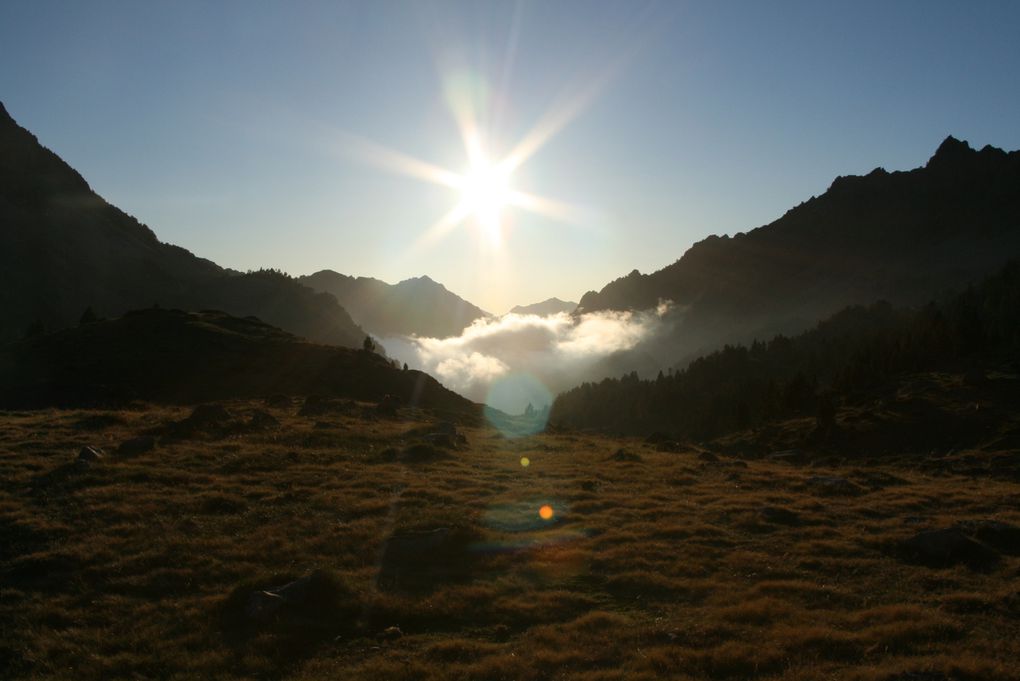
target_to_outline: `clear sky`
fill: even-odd
[[[0,4],[0,97],[12,115],[83,174],[100,194],[153,228],[159,237],[238,270],[272,265],[297,276],[325,268],[394,282],[424,273],[492,313],[553,296],[572,300],[635,268],[647,272],[668,265],[706,234],[746,232],[825,189],[836,175],[921,166],[946,135],[1009,149],[1020,149],[1020,2],[750,2],[424,2],[65,2],[2,0]],[[509,176],[510,187],[570,204],[555,218],[512,207],[502,210],[499,246],[473,216],[438,239],[422,238],[462,198],[459,191],[387,170],[371,143],[458,173],[470,166],[454,112],[473,113],[483,147],[497,161],[536,128],[554,133]]]

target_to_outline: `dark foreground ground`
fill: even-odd
[[[427,414],[381,417],[365,406],[339,402],[299,414],[300,404],[251,402],[224,402],[227,411],[184,422],[191,409],[142,406],[135,410],[7,412],[0,417],[0,678],[584,679],[719,678],[936,680],[1020,678],[1020,484],[964,452],[943,464],[892,457],[892,463],[804,463],[803,452],[744,460],[699,448],[665,451],[640,441],[561,433],[509,439],[487,426],[440,426]],[[78,452],[86,444],[103,449],[102,459],[78,463]]]

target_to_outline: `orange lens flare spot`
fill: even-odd
[[[551,520],[554,516],[554,512],[553,508],[549,505],[543,505],[539,510],[539,516],[544,520]]]
[[[527,468],[530,464],[530,459],[527,457],[521,457],[520,461],[520,465],[523,467]]]

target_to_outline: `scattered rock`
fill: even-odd
[[[955,528],[971,536],[1000,553],[1008,555],[1020,555],[1020,527],[1015,526],[1004,522],[992,520],[983,520],[979,521],[967,521],[956,524]]]
[[[759,513],[760,517],[767,522],[778,524],[794,526],[799,525],[801,520],[799,514],[789,509],[781,507],[768,506],[760,509]]]
[[[227,409],[219,404],[203,404],[196,407],[188,418],[183,423],[193,428],[202,429],[227,425],[233,422],[233,417]]]
[[[312,617],[328,615],[334,610],[340,609],[349,599],[351,594],[335,575],[326,571],[318,570],[278,587],[254,591],[249,594],[244,609],[244,615],[255,622],[264,622],[285,615],[304,617]]]
[[[643,460],[641,456],[635,453],[632,453],[622,448],[617,450],[614,454],[610,456],[608,460],[623,462],[642,462]]]
[[[428,588],[438,583],[464,578],[470,574],[474,556],[470,549],[478,536],[469,528],[450,528],[442,527],[427,530],[398,532],[390,536],[383,546],[377,582],[380,588]]]
[[[389,626],[377,635],[377,639],[387,641],[394,641],[400,639],[403,635],[402,630],[396,626]]]
[[[105,454],[101,448],[90,446],[84,446],[78,453],[76,461],[90,463],[96,462],[104,458]]]
[[[356,410],[357,406],[353,401],[327,398],[316,395],[309,395],[305,400],[299,412],[299,416],[318,416],[330,414],[345,414],[350,413]]]
[[[799,463],[803,461],[805,457],[802,451],[795,449],[790,449],[773,452],[766,457],[767,460],[791,463]]]
[[[125,457],[136,456],[152,450],[156,445],[155,439],[151,436],[140,436],[125,441],[119,445],[117,452],[118,456]]]
[[[999,557],[995,551],[969,537],[960,528],[952,527],[943,529],[923,531],[898,543],[896,547],[902,558],[908,561],[935,567],[943,567],[959,564],[965,564],[974,569],[987,569],[997,562]]]
[[[254,430],[265,430],[279,428],[281,424],[275,417],[267,412],[260,410],[256,410],[252,412],[247,424],[247,427]]]
[[[806,481],[807,485],[814,488],[821,493],[832,495],[852,496],[860,494],[864,492],[863,488],[844,478],[836,476],[815,476],[810,478]]]
[[[399,409],[402,404],[402,400],[394,395],[388,394],[375,406],[375,411],[380,415],[393,417],[397,415]]]
[[[698,455],[698,459],[704,462],[708,462],[712,463],[720,461],[719,460],[718,456],[707,451],[703,451]]]
[[[291,398],[285,395],[279,394],[275,394],[265,398],[264,403],[267,407],[281,409],[286,409],[293,406],[293,402]]]

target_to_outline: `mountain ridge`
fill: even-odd
[[[771,223],[731,237],[712,235],[694,244],[676,262],[648,275],[635,271],[581,297],[577,312],[652,308],[665,299],[674,303],[677,328],[668,351],[678,360],[732,342],[744,342],[781,333],[796,333],[846,305],[867,304],[882,299],[898,304],[918,304],[946,290],[960,288],[989,273],[1020,252],[1020,151],[1007,152],[988,145],[979,151],[949,135],[924,166],[907,171],[874,170],[864,176],[838,176],[822,195],[805,200]]]
[[[64,328],[73,325],[88,307],[100,316],[115,316],[134,309],[158,305],[188,309],[219,308],[238,316],[253,315],[293,333],[317,341],[357,348],[366,335],[334,299],[311,291],[280,272],[267,270],[242,274],[228,270],[181,247],[159,241],[152,229],[99,196],[81,175],[12,118],[5,108],[0,116],[0,225],[0,304],[6,312],[0,322],[0,344],[22,337],[29,327]]]
[[[299,277],[298,281],[314,290],[332,295],[361,324],[369,331],[381,337],[396,335],[445,338],[458,335],[476,319],[492,315],[450,291],[442,284],[425,275],[405,279],[393,285],[375,278],[346,275],[325,268],[310,275]]]

